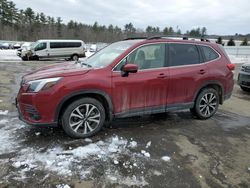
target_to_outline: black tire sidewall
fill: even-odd
[[[97,133],[102,127],[105,121],[105,110],[103,106],[98,100],[91,98],[82,98],[84,99],[79,99],[73,102],[67,106],[62,116],[62,125],[63,129],[66,133],[68,135],[73,138],[85,138],[90,137]],[[79,133],[74,132],[71,128],[69,124],[69,119],[71,112],[78,106],[83,104],[91,104],[95,106],[99,111],[101,116],[99,125],[98,126],[93,132],[88,133],[84,135]]]
[[[79,60],[79,56],[77,54],[73,54],[75,55],[72,55],[72,60],[76,61],[78,60]],[[76,60],[75,59],[74,57],[76,57]]]
[[[217,91],[215,89],[211,88],[205,88],[207,89],[203,89],[199,94],[195,102],[195,108],[194,106],[195,115],[200,119],[207,119],[211,117],[217,112],[219,105],[219,95]],[[214,111],[208,116],[204,116],[200,111],[200,102],[202,98],[205,94],[207,94],[208,93],[213,93],[216,97],[217,104]]]

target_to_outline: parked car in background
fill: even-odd
[[[0,43],[0,49],[9,49],[10,48],[10,44],[8,43]]]
[[[38,60],[44,58],[63,58],[67,59],[70,58],[70,59],[75,61],[79,59],[79,57],[85,57],[85,54],[86,46],[84,42],[80,40],[39,40],[32,44],[31,48],[26,50],[22,50],[21,55],[22,60],[29,60],[34,59]]]
[[[231,62],[221,47],[216,44],[205,42],[185,40],[173,40],[160,37],[136,40],[132,39],[117,42],[110,45],[81,62],[76,63],[70,62],[42,68],[32,73],[25,75],[22,80],[16,103],[20,115],[20,119],[29,124],[36,125],[55,125],[62,124],[62,127],[69,136],[76,138],[83,138],[91,136],[99,131],[105,122],[109,122],[116,118],[120,118],[166,112],[174,110],[189,109],[194,116],[201,119],[207,119],[213,116],[217,112],[218,106],[231,96],[233,89],[234,82],[233,77],[233,71],[235,67]]]
[[[238,75],[238,83],[243,91],[247,91],[250,92],[250,63],[247,63],[242,65]]]
[[[20,43],[17,43],[13,45],[13,49],[19,49],[21,47]]]

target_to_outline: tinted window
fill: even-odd
[[[36,44],[35,51],[38,51],[43,50],[47,48],[47,43],[45,42],[41,43],[40,42],[37,46]]]
[[[196,46],[191,44],[170,44],[169,47],[170,65],[171,66],[179,66],[184,65],[199,64],[200,62],[200,60],[198,50]]]
[[[200,46],[203,52],[204,56],[204,58],[205,62],[213,60],[218,58],[219,56],[213,49],[207,46]]]
[[[80,47],[81,46],[81,42],[51,42],[50,44],[50,48],[69,48]]]
[[[154,45],[149,45],[141,47],[137,49],[133,52],[117,66],[115,70],[121,70],[121,68],[124,64],[129,63],[137,64],[140,70],[141,69],[147,69],[164,67],[165,65],[165,44],[152,44]]]

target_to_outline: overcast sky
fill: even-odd
[[[123,28],[126,23],[132,22],[135,27],[144,29],[149,25],[154,26],[158,26],[162,29],[166,26],[173,26],[175,30],[177,26],[184,32],[193,28],[206,26],[209,34],[233,34],[238,33],[245,34],[250,33],[250,0],[188,0],[180,0],[176,1],[170,0],[101,0],[41,0],[13,0],[19,9],[23,9],[30,7],[37,12],[43,12],[47,15],[55,17],[60,16],[66,24],[70,20],[72,20],[88,24],[93,24],[96,20],[99,24],[106,25],[113,24]]]

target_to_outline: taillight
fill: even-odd
[[[235,64],[227,64],[227,68],[231,71],[235,70]]]

